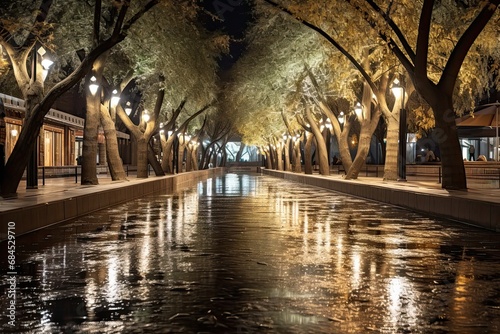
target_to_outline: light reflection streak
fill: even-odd
[[[360,255],[358,247],[353,247],[353,252],[351,256],[352,268],[352,278],[351,283],[353,288],[356,289],[359,287],[361,280],[361,255]]]
[[[303,237],[303,254],[304,256],[308,256],[309,249],[308,244],[308,232],[309,218],[307,212],[305,212],[304,215]]]
[[[212,197],[213,196],[213,192],[212,185],[213,180],[211,178],[206,181],[206,194],[208,197]]]
[[[337,262],[336,271],[338,272],[342,272],[343,268],[344,259],[343,256],[344,252],[343,243],[343,237],[342,235],[338,235],[337,238]]]
[[[64,245],[63,248],[63,274],[65,273],[66,265],[66,256],[67,254],[66,249],[66,245]]]
[[[123,290],[119,286],[117,276],[118,278],[118,265],[121,264],[120,259],[114,251],[113,254],[109,256],[107,262],[108,270],[107,286],[105,292],[106,296],[106,300],[110,303],[112,303],[118,300],[118,292]]]
[[[418,310],[416,306],[416,292],[411,282],[405,277],[396,276],[388,280],[387,288],[389,300],[388,310],[389,308],[389,321],[393,327],[403,324],[407,324],[413,327],[417,322]]]
[[[140,251],[138,262],[138,268],[140,275],[144,275],[148,273],[150,269],[150,261],[151,241],[151,237],[150,214],[150,209],[148,205],[148,207],[145,224],[144,225],[144,234]]]
[[[166,228],[167,240],[166,240],[169,244],[172,243],[173,225],[173,200],[170,196],[167,200],[166,217]]]
[[[297,226],[299,225],[300,217],[299,204],[298,200],[294,200],[296,201],[293,201],[292,220],[292,224],[293,226]]]

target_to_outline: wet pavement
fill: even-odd
[[[227,174],[174,194],[150,196],[17,238],[16,243],[17,268],[16,328],[9,327],[5,316],[9,301],[5,293],[0,296],[2,333],[377,333],[500,333],[500,239],[496,233],[430,218],[391,206],[256,174]],[[4,292],[8,289],[6,258],[2,257],[1,285]],[[2,254],[6,254],[6,243],[1,243]]]

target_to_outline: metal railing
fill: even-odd
[[[470,163],[465,165],[467,180],[490,182],[498,182],[498,186],[500,190],[500,164],[496,164],[486,163],[482,164],[478,163]],[[420,178],[428,180],[435,180],[439,183],[442,183],[442,167],[440,163],[431,163],[433,164],[417,165],[407,165],[407,172],[406,170],[407,177],[411,177]],[[369,165],[371,164],[362,166],[359,174],[368,177],[382,177],[384,173],[384,165]],[[333,165],[329,167],[331,172],[339,174],[344,174],[346,169],[341,165]]]
[[[490,182],[498,182],[498,186],[500,190],[500,165],[496,164],[488,165],[489,163],[482,164],[478,163],[470,163],[465,165],[465,169],[467,180]],[[437,183],[442,183],[442,165],[435,163],[437,164],[421,165],[413,165],[407,166],[407,175],[410,176],[437,179]]]
[[[38,166],[38,179],[42,181],[42,185],[45,185],[45,181],[50,178],[71,177],[75,177],[75,183],[78,183],[78,176],[81,175],[81,165],[70,165],[68,166]],[[102,165],[103,166],[97,165],[97,174],[109,174],[108,166]],[[26,170],[23,175],[23,178],[26,178]]]

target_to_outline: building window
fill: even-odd
[[[45,129],[44,132],[44,166],[62,166],[63,157],[62,154],[63,150],[62,141],[62,132],[58,131],[54,131]]]
[[[9,123],[6,123],[6,138],[5,153],[6,161],[10,155],[11,154],[16,143],[19,137],[19,135],[21,131],[21,125]]]

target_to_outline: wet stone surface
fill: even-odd
[[[16,328],[9,327],[4,316],[0,332],[53,333],[487,333],[500,333],[500,239],[498,234],[429,218],[398,208],[255,174],[229,174],[222,177],[199,183],[197,187],[170,195],[156,195],[131,202],[28,235],[17,239],[17,307]],[[6,259],[2,258],[1,287],[7,290]],[[2,293],[0,300],[2,312],[7,308],[8,298]]]

